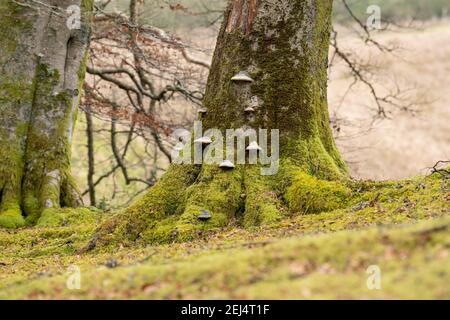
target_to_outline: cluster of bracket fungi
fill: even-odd
[[[234,75],[230,80],[237,85],[241,86],[245,86],[249,88],[249,84],[253,83],[254,81],[246,71],[241,71]],[[252,96],[246,104],[246,106],[244,110],[246,114],[252,116],[256,111],[257,107],[259,107],[259,100],[257,96]],[[219,165],[220,168],[225,169],[234,169],[235,167],[232,161],[228,160],[223,160]],[[204,145],[208,145],[212,143],[211,137],[204,136],[194,141],[196,143],[200,143]],[[261,148],[256,141],[252,141],[246,149],[246,150],[250,151],[255,150],[259,151]],[[202,108],[198,110],[199,115],[203,115],[208,112],[207,108]]]
[[[244,92],[250,92],[250,84],[254,82],[247,71],[240,71],[230,79],[233,83],[243,89]],[[245,108],[244,110],[249,119],[252,119],[256,110],[259,106],[259,100],[257,96],[252,96],[249,100],[248,97],[250,95],[244,95],[247,101],[245,104]],[[227,159],[222,161],[219,165],[220,168],[226,170],[231,170],[235,168],[235,166],[232,161]],[[263,150],[256,141],[251,141],[245,150],[250,151],[258,151]],[[204,136],[193,141],[196,143],[199,143],[206,146],[212,143],[212,139],[208,136]],[[196,217],[200,220],[208,220],[211,218],[211,214],[206,210],[202,209],[200,214]],[[202,116],[208,113],[208,108],[202,108],[198,110],[199,115]]]

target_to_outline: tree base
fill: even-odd
[[[347,179],[342,176],[342,180],[329,181],[320,179],[308,174],[300,167],[293,165],[289,160],[281,164],[280,172],[273,176],[262,176],[258,166],[247,165],[237,166],[232,170],[224,170],[212,165],[195,166],[172,165],[164,176],[148,194],[131,207],[117,214],[98,229],[94,238],[89,247],[93,248],[97,245],[128,245],[137,241],[145,243],[163,243],[188,241],[221,229],[230,225],[238,225],[248,228],[280,222],[286,217],[298,214],[305,214],[335,210],[346,205],[351,196],[351,191],[346,185]],[[206,214],[206,218],[202,218],[202,214]]]
[[[58,209],[62,207],[69,207],[76,208],[82,204],[81,197],[70,174],[65,174],[63,177],[57,176],[53,173],[52,175],[47,175],[34,180],[37,184],[33,184],[34,188],[25,188],[18,183],[14,183],[12,178],[7,179],[7,183],[1,184],[3,192],[0,192],[0,227],[11,229],[21,228],[27,225],[32,225],[37,224],[44,213],[53,209]]]

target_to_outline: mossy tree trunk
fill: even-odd
[[[289,158],[309,172],[322,177],[336,177],[344,173],[346,169],[335,146],[329,124],[327,97],[327,74],[329,39],[331,27],[332,0],[317,1],[311,0],[272,1],[254,0],[232,0],[228,8],[218,40],[204,101],[208,111],[203,120],[203,126],[207,128],[238,128],[248,126],[255,128],[279,129],[281,153],[282,158]],[[250,93],[241,92],[230,79],[240,71],[246,71],[255,80],[250,86]],[[254,115],[250,118],[244,111],[250,97],[257,97],[259,104]]]
[[[101,227],[96,238],[109,242],[113,239],[123,240],[170,241],[176,239],[187,239],[203,230],[227,225],[231,220],[249,226],[277,221],[287,214],[297,211],[310,212],[331,209],[339,205],[348,191],[338,183],[328,180],[340,180],[347,176],[347,168],[335,146],[330,127],[327,100],[327,74],[329,39],[331,30],[332,0],[231,0],[227,8],[214,55],[204,100],[207,113],[202,116],[203,130],[211,128],[225,129],[250,128],[279,129],[280,139],[280,171],[274,176],[262,176],[257,165],[238,165],[232,171],[223,171],[216,165],[172,165],[166,175],[148,194],[130,208]],[[237,84],[230,79],[240,71],[245,71],[255,81]],[[206,210],[213,216],[206,222],[198,220],[198,215]],[[255,111],[250,114],[244,110],[256,100]],[[323,199],[310,199],[312,194]]]
[[[0,3],[0,193],[0,226],[9,227],[18,227],[24,225],[26,217],[30,223],[34,223],[45,209],[80,205],[81,199],[70,173],[70,150],[72,133],[84,74],[86,53],[89,40],[90,20],[93,4],[91,0],[63,0],[19,1],[5,0]],[[76,24],[79,16],[80,25]]]

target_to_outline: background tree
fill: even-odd
[[[188,237],[205,228],[225,226],[231,220],[236,220],[247,226],[277,221],[292,208],[304,206],[312,211],[337,204],[333,197],[345,194],[346,190],[337,183],[324,181],[346,179],[347,169],[335,146],[329,123],[327,103],[327,76],[328,54],[331,26],[332,1],[276,1],[234,0],[229,3],[218,39],[203,103],[208,110],[203,119],[204,129],[253,128],[280,129],[281,170],[277,175],[269,177],[260,176],[259,167],[252,165],[237,166],[232,171],[224,171],[216,165],[172,165],[168,171],[146,196],[128,209],[103,225],[93,244],[99,240],[117,236],[132,240],[142,238],[148,241]],[[246,71],[255,81],[250,86],[250,95],[231,80],[239,71]],[[250,96],[257,96],[260,102],[253,117],[249,117],[245,110]],[[313,195],[318,203],[308,203],[308,191],[302,199],[303,187],[325,193]],[[205,224],[196,218],[204,210],[211,212],[212,219]]]
[[[0,144],[1,148],[0,155],[0,226],[15,227],[25,224],[22,212],[31,223],[38,219],[42,210],[64,206],[74,207],[81,204],[81,199],[70,173],[70,150],[72,133],[85,70],[86,51],[90,35],[90,14],[93,9],[93,0],[44,0],[40,1],[28,0],[17,1],[9,0],[0,3]]]

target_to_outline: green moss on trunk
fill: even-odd
[[[273,129],[280,129],[280,141],[281,157],[291,159],[309,173],[324,178],[335,179],[346,175],[347,169],[336,148],[329,124],[327,97],[327,65],[329,37],[331,26],[332,1],[273,1],[256,1],[256,15],[249,30],[244,19],[251,19],[242,12],[241,23],[231,27],[226,18],[220,32],[208,81],[204,104],[208,111],[204,118],[204,127],[221,129],[246,127]],[[247,71],[254,80],[252,84],[234,83],[230,80],[238,71]],[[252,96],[258,97],[260,104],[256,109],[254,119],[250,120],[244,110]],[[237,2],[232,2],[224,16],[229,19]],[[248,87],[247,92],[242,87]]]
[[[32,26],[29,20],[23,17],[24,8],[10,1],[3,1],[0,5],[0,130],[0,225],[9,228],[22,227],[25,223],[21,210],[21,184],[24,173],[24,150],[34,87],[31,74],[22,74],[16,62],[23,48],[23,44],[19,41],[29,33]]]

